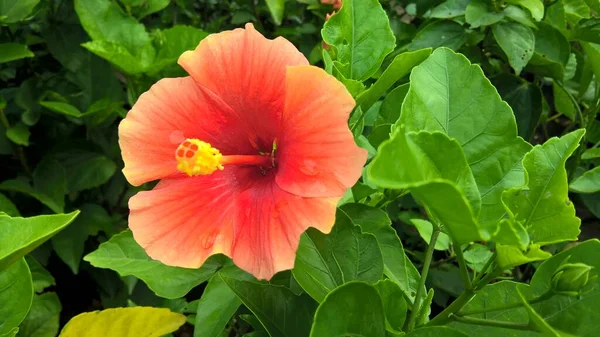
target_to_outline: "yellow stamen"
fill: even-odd
[[[223,166],[221,164],[222,154],[210,144],[197,139],[187,139],[180,144],[176,151],[176,158],[178,162],[177,169],[182,172],[187,174],[188,176],[207,175],[211,174],[217,170],[223,170]]]

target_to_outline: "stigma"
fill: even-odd
[[[177,169],[189,176],[209,175],[218,170],[223,170],[224,168],[221,163],[222,157],[223,157],[219,150],[213,147],[209,143],[196,139],[186,139],[176,148]]]

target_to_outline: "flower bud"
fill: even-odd
[[[576,296],[591,290],[593,287],[597,276],[590,277],[590,272],[593,267],[583,263],[563,263],[555,272],[551,281],[552,290],[557,294],[568,296]]]

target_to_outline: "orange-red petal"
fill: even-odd
[[[277,272],[293,268],[297,249],[301,235],[308,227],[314,227],[325,233],[329,233],[335,221],[336,203],[341,198],[306,198],[291,194],[279,188],[272,178],[264,182],[256,181],[253,187],[241,193],[237,200],[239,206],[235,232],[236,238],[232,251],[232,258],[236,265],[252,274],[259,279],[269,279]]]
[[[199,84],[213,92],[227,103],[237,114],[250,131],[248,135],[256,147],[264,151],[270,150],[273,138],[279,126],[280,115],[284,105],[286,66],[307,65],[308,61],[289,41],[280,37],[273,40],[267,39],[253,28],[253,24],[247,24],[245,28],[213,34],[203,39],[195,50],[186,52],[179,58],[179,63]]]
[[[177,174],[175,152],[179,144],[187,138],[198,138],[210,143],[224,154],[238,154],[251,153],[253,149],[245,136],[244,124],[240,122],[230,108],[211,92],[198,86],[190,77],[161,79],[147,92],[141,95],[126,117],[119,126],[119,141],[125,166],[123,171],[130,184],[137,185]]]
[[[354,185],[361,175],[363,166],[367,158],[367,151],[357,146],[347,125],[347,121],[355,103],[351,96],[340,82],[320,68],[309,66],[288,67],[286,81],[286,100],[277,150],[277,169],[276,182],[285,191],[305,197],[331,197],[342,196],[345,191]]]
[[[129,225],[137,242],[144,248],[149,256],[168,265],[192,268],[200,267],[210,255],[221,253],[231,257],[236,265],[260,279],[269,279],[276,273],[293,267],[300,236],[308,227],[315,227],[324,232],[329,232],[334,223],[337,198],[305,198],[293,195],[280,189],[269,175],[263,176],[248,168],[232,168],[207,176],[161,181],[154,190],[141,192],[130,199],[130,214]]]

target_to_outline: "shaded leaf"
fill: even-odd
[[[309,229],[302,235],[296,257],[293,273],[295,278],[305,291],[320,303],[328,293],[338,286],[354,280],[360,280],[374,283],[381,279],[383,272],[383,259],[375,235],[367,233],[362,233],[360,227],[354,226],[350,218],[342,212],[337,212],[336,217],[336,223],[331,232],[326,235],[315,229]]]
[[[59,318],[62,307],[58,296],[53,292],[50,292],[34,296],[30,311],[25,319],[19,327],[18,337],[55,337],[59,331]]]
[[[310,297],[305,294],[298,296],[294,294],[288,289],[282,286],[277,286],[264,283],[259,283],[231,277],[222,273],[219,273],[223,280],[243,303],[258,319],[268,332],[271,337],[307,337],[312,323],[312,319],[316,308],[316,304]]]
[[[348,335],[357,336],[386,337],[385,324],[385,318],[383,304],[377,289],[373,286],[362,282],[350,282],[339,287],[327,295],[325,299],[319,306],[315,315],[315,321],[310,334],[311,337],[329,336],[343,336]]]
[[[95,251],[85,256],[84,260],[89,262],[97,268],[106,268],[114,270],[122,276],[133,275],[145,282],[151,290],[159,296],[171,299],[182,297],[194,287],[208,280],[217,270],[220,266],[216,258],[209,259],[200,269],[191,269],[167,266],[158,261],[152,260],[134,240],[131,231],[127,230],[113,236],[109,241],[104,243]]]
[[[0,50],[2,51],[0,54],[0,64],[3,63],[21,59],[26,58],[35,57],[34,53],[29,49],[27,45],[20,44],[16,43],[0,43]],[[0,9],[0,21],[2,20],[1,11]]]
[[[401,242],[396,232],[391,226],[392,222],[386,213],[381,210],[362,204],[347,204],[341,207],[342,211],[349,216],[354,223],[360,226],[363,232],[372,233],[376,238],[381,250],[384,263],[384,274],[391,280],[400,286],[404,294],[406,299],[412,303],[416,295],[416,292],[420,278],[420,274],[405,253]]]

